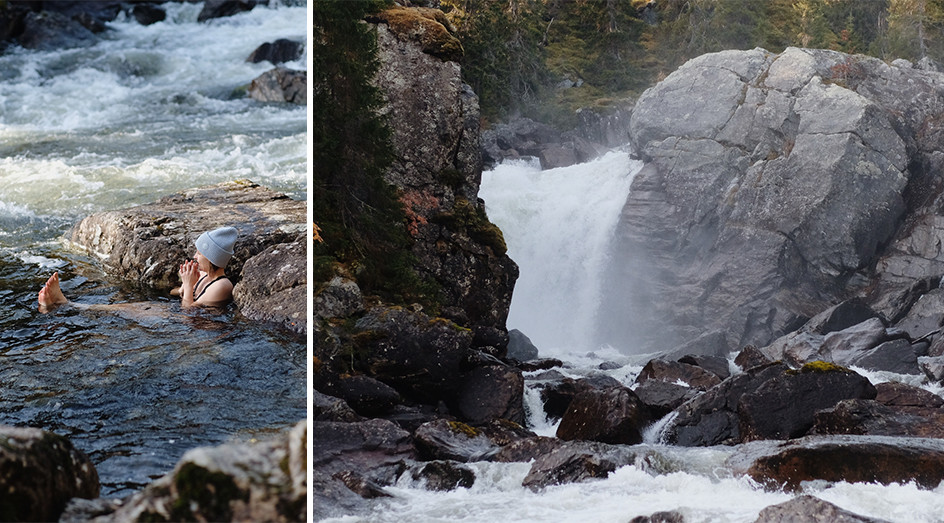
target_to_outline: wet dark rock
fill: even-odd
[[[124,501],[114,513],[95,520],[103,522],[146,521],[236,521],[241,520],[264,521],[300,521],[306,518],[307,484],[306,439],[309,435],[304,421],[278,437],[252,444],[236,443],[190,450],[181,459],[172,471]]]
[[[873,385],[863,376],[844,368],[819,362],[806,364],[799,372],[789,371],[772,377],[749,394],[743,395],[738,402],[739,426],[742,441],[762,439],[789,439],[805,435],[813,425],[815,411],[830,408],[845,399],[873,399],[877,393]]]
[[[373,419],[352,423],[330,422],[314,422],[310,432],[312,452],[311,457],[312,490],[315,520],[356,513],[369,509],[362,496],[383,495],[382,488],[392,484],[407,468],[407,463],[416,457],[410,434],[388,420]],[[250,517],[246,520],[260,520]]]
[[[597,366],[598,369],[604,371],[611,370],[615,370],[623,367],[624,365],[616,362],[610,361],[604,361]]]
[[[706,390],[720,383],[721,379],[716,374],[695,365],[681,362],[658,359],[653,359],[646,364],[635,381],[640,384],[650,380],[657,380],[672,383],[681,382],[701,390]]]
[[[415,432],[418,428],[424,424],[441,418],[442,414],[433,406],[420,404],[414,405],[401,405],[394,405],[382,418],[393,422],[403,429],[411,433]]]
[[[841,331],[870,319],[880,316],[860,298],[854,298],[842,302],[823,311],[812,318],[802,327],[803,331],[821,335],[825,335],[837,331]]]
[[[944,356],[944,336],[938,336],[934,337],[932,342],[928,349],[926,356],[934,357],[939,356]]]
[[[896,323],[896,327],[905,331],[914,339],[920,338],[934,332],[939,331],[944,320],[944,289],[934,288],[921,295],[910,308],[905,316]]]
[[[631,389],[620,386],[607,388],[586,390],[576,395],[562,418],[556,434],[558,438],[565,440],[585,440],[616,444],[634,444],[642,442],[641,430],[649,421],[647,408]]]
[[[687,355],[677,360],[680,363],[692,365],[702,368],[715,375],[722,381],[730,376],[729,360],[725,357],[701,355]]]
[[[356,375],[341,378],[327,391],[342,399],[358,414],[368,417],[379,417],[387,413],[396,405],[401,402],[401,397],[393,388],[369,376]]]
[[[522,482],[522,486],[535,490],[548,486],[582,481],[594,478],[604,478],[621,466],[633,463],[636,457],[636,451],[629,447],[620,445],[610,445],[597,442],[574,441],[568,442],[546,454],[537,457],[529,472]]]
[[[365,499],[371,499],[387,497],[393,497],[383,489],[383,486],[374,481],[364,477],[355,471],[346,470],[335,474],[331,478],[341,482],[350,490]]]
[[[681,513],[674,511],[660,511],[647,516],[637,516],[631,519],[628,523],[685,523],[685,518]]]
[[[461,422],[442,419],[423,424],[414,433],[414,443],[419,459],[428,461],[435,460],[450,460],[462,462],[467,462],[484,460],[496,453],[502,446],[491,440],[485,431]]]
[[[204,22],[214,18],[218,18],[230,16],[243,12],[252,10],[257,4],[257,0],[207,0],[198,16],[198,22]]]
[[[79,22],[58,12],[42,11],[26,13],[22,20],[23,31],[17,36],[17,42],[25,48],[33,50],[52,50],[93,46],[98,40],[94,33]]]
[[[74,447],[70,441],[64,437],[40,429],[0,426],[0,490],[3,494],[0,504],[3,519],[11,521],[57,521],[72,497],[91,499],[98,498],[100,488],[98,475],[95,467],[85,454]]]
[[[253,63],[258,63],[264,61],[268,61],[274,65],[293,61],[298,59],[302,56],[304,49],[304,43],[286,39],[278,39],[273,42],[267,42],[262,44],[250,54],[246,61]]]
[[[738,405],[743,395],[752,393],[771,378],[782,375],[789,369],[785,364],[778,362],[751,369],[743,373],[731,377],[712,389],[688,401],[676,409],[678,416],[666,427],[665,436],[668,443],[684,446],[708,446],[722,444],[736,444],[742,439],[739,426]]]
[[[471,327],[473,334],[473,346],[479,348],[497,358],[502,359],[506,358],[510,337],[509,332],[497,327],[484,325],[474,325]]]
[[[472,335],[469,330],[460,328],[448,320],[430,317],[422,313],[399,308],[387,308],[377,307],[370,310],[355,323],[354,343],[357,351],[363,358],[362,364],[371,376],[395,388],[401,395],[418,402],[428,402],[437,398],[450,402],[462,387],[462,363],[471,345]]]
[[[875,385],[877,393],[875,400],[887,406],[900,407],[908,407],[937,408],[944,407],[944,398],[924,389],[906,384],[895,382],[884,382]]]
[[[417,470],[413,471],[412,476],[414,480],[423,481],[427,490],[442,491],[448,491],[460,488],[471,488],[475,481],[475,474],[471,469],[451,461],[433,461],[424,464]]]
[[[935,357],[918,357],[918,363],[919,367],[924,373],[930,381],[937,383],[944,383],[944,356],[937,356]]]
[[[817,412],[814,417],[815,421],[809,434],[842,434],[919,437],[928,438],[944,438],[944,409],[920,407],[891,407],[873,400],[844,400],[831,408]]]
[[[259,102],[282,103],[290,103],[298,105],[307,105],[307,72],[294,70],[283,67],[277,67],[264,73],[252,80],[248,89],[249,97]]]
[[[532,360],[519,363],[517,367],[524,372],[532,372],[542,370],[548,370],[557,367],[562,367],[564,363],[560,360],[555,358],[542,358],[540,359]]]
[[[902,374],[909,374],[913,375],[922,374],[918,366],[917,355],[911,343],[905,339],[895,339],[881,344],[871,349],[864,351],[849,359],[850,364],[867,370],[886,371]]]
[[[166,11],[154,4],[144,3],[134,4],[132,10],[132,14],[136,21],[142,25],[149,25],[166,20]]]
[[[734,361],[737,366],[743,370],[747,370],[756,367],[767,364],[773,361],[753,345],[747,345],[739,352]]]
[[[586,390],[616,387],[622,386],[618,380],[609,376],[601,374],[575,380],[571,378],[565,378],[545,384],[541,389],[540,394],[544,407],[545,414],[550,418],[557,419],[562,418],[575,396]]]
[[[353,411],[349,405],[342,399],[327,395],[322,393],[317,390],[312,390],[313,397],[311,405],[312,411],[313,421],[327,421],[346,422],[363,421],[362,417]]]
[[[241,314],[252,320],[273,324],[300,335],[304,335],[307,330],[307,246],[304,236],[300,236],[293,242],[274,245],[247,260],[243,267],[240,281],[233,290],[234,301],[239,305]]]
[[[824,480],[829,482],[874,483],[882,484],[915,482],[920,488],[935,489],[944,479],[944,440],[919,438],[907,438],[872,436],[809,436],[777,445],[742,446],[738,457],[729,460],[736,472],[742,468],[753,479],[771,489],[798,490],[804,481]]]
[[[834,523],[887,523],[881,520],[859,515],[843,509],[837,506],[810,495],[801,495],[786,502],[764,508],[754,523],[791,523],[804,521],[809,522],[818,521]]]
[[[528,336],[516,329],[510,329],[508,332],[508,346],[507,357],[523,362],[533,360],[538,358],[539,352]]]
[[[462,378],[463,382],[457,398],[458,412],[471,423],[476,424],[499,418],[506,419],[522,425],[525,421],[523,398],[524,380],[520,370],[514,367],[493,365],[474,369],[466,373]]]
[[[559,448],[567,445],[569,443],[556,438],[541,436],[533,436],[512,442],[504,446],[495,454],[490,459],[497,462],[528,462]]]
[[[699,395],[699,390],[686,386],[658,380],[648,380],[636,386],[633,390],[639,398],[649,409],[651,419],[657,419],[661,418],[687,401]]]

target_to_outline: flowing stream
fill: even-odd
[[[484,174],[481,191],[490,219],[503,230],[510,255],[521,268],[507,327],[522,330],[539,348],[543,357],[556,357],[567,363],[557,370],[573,379],[601,373],[612,376],[631,388],[647,359],[646,355],[626,356],[632,349],[590,345],[598,295],[608,247],[631,182],[640,165],[623,152],[611,152],[593,161],[572,167],[543,171],[533,162],[506,163]],[[659,424],[646,431],[643,447],[662,456],[659,460],[641,460],[617,470],[604,479],[549,487],[535,492],[521,485],[530,468],[530,463],[471,463],[477,479],[472,487],[446,492],[429,492],[406,474],[397,485],[386,489],[395,497],[378,502],[370,515],[335,518],[332,522],[554,522],[624,523],[635,517],[662,511],[679,511],[687,522],[754,522],[762,508],[787,501],[796,494],[765,490],[748,478],[733,474],[725,463],[737,447],[685,448],[659,445]],[[896,522],[940,522],[944,509],[944,484],[934,490],[921,490],[913,484],[893,485],[826,483],[806,486],[804,492],[859,514]],[[540,372],[526,373],[525,401],[529,428],[540,435],[554,436],[558,422],[546,420],[536,386],[540,383]],[[855,368],[875,383],[892,380],[916,382],[918,378],[867,372]],[[603,362],[616,364],[612,370],[599,370]]]
[[[305,107],[253,102],[246,97],[245,86],[273,65],[244,61],[257,46],[281,38],[306,41],[306,8],[271,4],[234,16],[197,24],[201,3],[166,4],[167,20],[146,27],[121,15],[98,44],[87,48],[42,52],[11,48],[0,56],[0,381],[0,424],[40,427],[66,436],[97,465],[104,496],[121,497],[169,471],[186,450],[199,446],[250,440],[281,431],[306,417],[305,342],[245,320],[236,309],[219,314],[180,311],[174,300],[109,277],[99,262],[66,248],[61,239],[69,228],[88,213],[132,206],[193,187],[246,178],[299,199],[307,198],[307,123]],[[64,308],[47,315],[37,312],[36,295],[44,279],[58,269],[66,296],[84,303],[150,301],[168,313],[163,318],[133,319],[113,314]],[[307,56],[284,66],[305,70]]]

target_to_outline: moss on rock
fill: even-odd
[[[460,41],[454,35],[454,30],[443,12],[439,9],[427,8],[409,8],[397,6],[386,10],[376,15],[376,21],[385,22],[391,31],[402,39],[407,39],[417,42],[425,53],[435,56],[446,61],[459,61],[462,57],[464,52]]]

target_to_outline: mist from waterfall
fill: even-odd
[[[594,330],[603,288],[605,268],[611,241],[634,176],[642,168],[642,162],[631,159],[627,152],[613,150],[595,160],[567,167],[543,170],[537,161],[518,160],[504,163],[483,174],[479,195],[484,199],[488,216],[503,232],[510,256],[520,267],[520,276],[515,286],[507,326],[519,330],[528,336],[545,356],[580,350],[593,350]]]

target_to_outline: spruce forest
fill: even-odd
[[[440,6],[455,27],[464,47],[463,70],[467,81],[479,96],[486,123],[519,114],[568,128],[575,110],[580,107],[605,106],[634,98],[689,59],[709,52],[760,47],[777,54],[788,46],[818,48],[873,56],[890,62],[895,59],[944,61],[944,0],[440,0]]]

